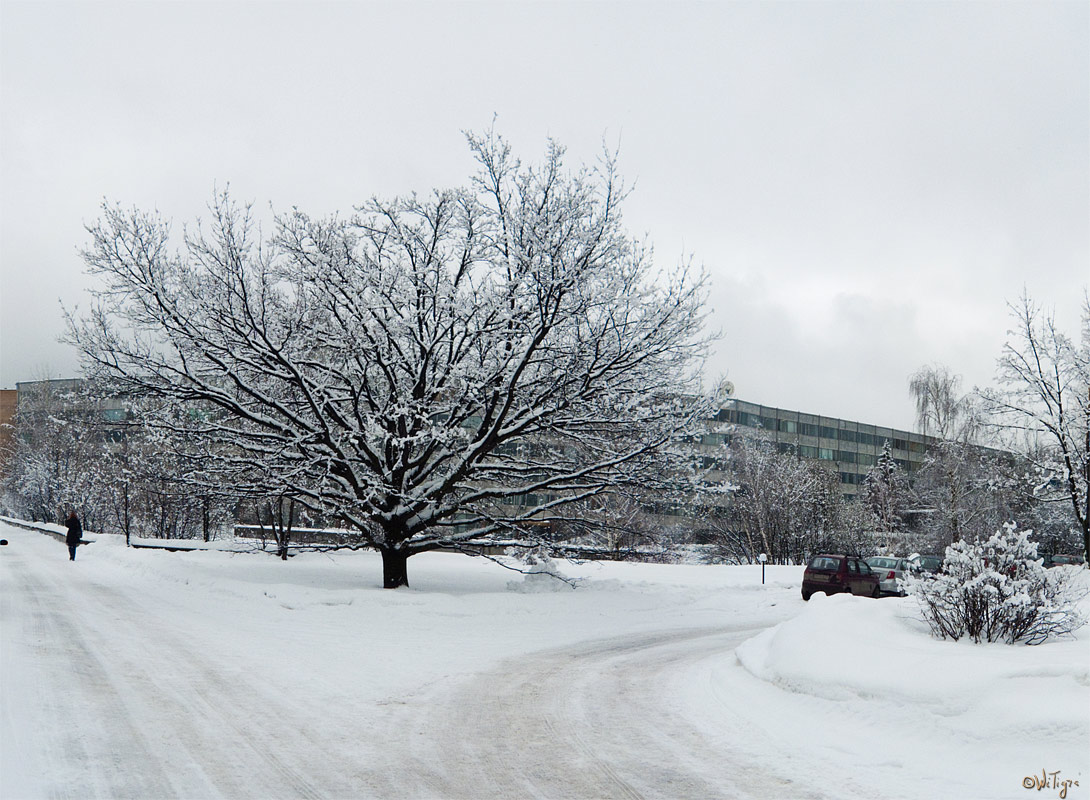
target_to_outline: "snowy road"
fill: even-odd
[[[516,659],[460,688],[453,696],[421,716],[419,708],[408,708],[398,726],[410,732],[411,756],[397,772],[386,796],[395,796],[398,785],[411,796],[429,797],[558,798],[679,798],[806,797],[812,795],[767,772],[749,759],[711,742],[670,703],[672,682],[701,660],[724,653],[761,629],[718,629],[646,634],[597,641]],[[730,714],[724,707],[723,725],[731,725]]]
[[[106,586],[72,577],[79,564],[30,558],[13,549],[4,553],[0,623],[3,629],[2,680],[32,689],[18,697],[5,697],[3,747],[17,749],[17,760],[7,751],[4,760],[22,762],[36,785],[5,789],[4,800],[16,800],[21,790],[54,798],[291,797],[315,798],[349,796],[351,783],[342,769],[330,769],[328,762],[337,745],[314,740],[308,722],[313,713],[301,695],[278,693],[262,681],[246,680],[214,651],[199,645],[201,622],[182,610],[153,613],[141,599]],[[26,720],[34,720],[33,731],[63,732],[50,741],[21,730]]]
[[[157,586],[154,575],[119,577],[103,572],[101,543],[83,548],[75,565],[49,537],[6,529],[13,546],[4,548],[0,562],[0,675],[4,685],[2,798],[420,798],[785,797],[778,779],[762,775],[767,792],[743,791],[736,775],[753,777],[752,765],[709,743],[671,707],[670,683],[690,665],[750,638],[760,628],[644,632],[485,662],[488,668],[457,671],[405,693],[396,691],[368,702],[345,693],[343,673],[306,656],[322,630],[287,628],[288,612],[277,622],[246,614],[247,602],[237,602],[233,629],[225,635],[212,620],[219,595]],[[276,646],[298,654],[298,671],[261,668]],[[124,555],[158,567],[177,557],[120,550]]]

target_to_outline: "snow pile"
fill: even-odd
[[[531,593],[554,592],[574,589],[577,583],[563,574],[553,558],[542,555],[529,555],[526,560],[526,568],[522,570],[524,574],[523,580],[508,582],[507,587],[508,591],[523,593]]]
[[[818,595],[794,618],[759,634],[736,649],[736,658],[713,665],[711,675],[721,699],[720,712],[742,694],[748,699],[737,723],[759,726],[802,769],[816,759],[856,759],[858,785],[844,791],[844,796],[867,796],[867,785],[906,786],[893,797],[1012,797],[1021,795],[1021,781],[1045,769],[1062,771],[1062,777],[1090,787],[1090,641],[1085,630],[1035,647],[933,639],[913,597],[876,601],[844,595]],[[951,793],[950,771],[941,764],[956,765],[958,791]],[[1086,586],[1090,573],[1083,569],[1072,576]]]
[[[1000,697],[1002,706],[1015,694],[1023,694],[1026,679],[1043,678],[1039,706],[1030,705],[1013,717],[1005,714],[995,717],[988,729],[994,734],[999,726],[1055,728],[1058,721],[1072,732],[1087,730],[1086,707],[1079,707],[1090,684],[1090,642],[1084,639],[1058,640],[1037,648],[1003,645],[977,645],[932,639],[919,615],[913,598],[894,598],[877,602],[850,596],[817,594],[800,615],[749,640],[735,652],[739,662],[751,675],[788,691],[833,700],[863,699],[898,705],[917,704],[949,718],[967,712]]]

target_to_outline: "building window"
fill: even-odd
[[[837,433],[836,429],[831,427],[825,426],[820,426],[820,436],[823,438],[833,439],[833,440],[837,439]]]
[[[797,422],[791,420],[780,419],[779,422],[779,431],[786,433],[797,433]]]
[[[805,436],[818,437],[820,434],[820,429],[817,425],[809,423],[799,423],[799,432]]]
[[[825,460],[834,460],[834,451],[829,448],[818,448],[819,453],[818,458]]]

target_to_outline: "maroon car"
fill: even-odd
[[[811,558],[804,572],[802,587],[802,598],[808,601],[814,593],[823,592],[830,595],[836,593],[847,592],[857,596],[880,597],[880,576],[874,573],[862,557],[839,554],[819,554]]]

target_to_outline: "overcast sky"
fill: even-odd
[[[903,428],[914,424],[907,377],[923,364],[947,364],[969,387],[990,382],[1009,320],[1006,304],[1027,288],[1074,335],[1083,291],[1090,281],[1090,4],[1085,2],[625,3],[13,2],[0,1],[0,384],[78,374],[77,359],[56,340],[63,330],[62,307],[88,309],[80,250],[103,198],[162,211],[180,225],[203,213],[215,187],[229,183],[235,197],[281,211],[295,205],[316,215],[346,210],[368,198],[465,184],[474,166],[462,132],[496,125],[524,159],[539,159],[550,136],[567,146],[570,164],[593,160],[605,142],[620,149],[621,173],[637,187],[624,212],[630,233],[649,236],[664,267],[688,255],[712,275],[711,325],[724,334],[708,367],[710,377],[727,375],[743,400]]]

